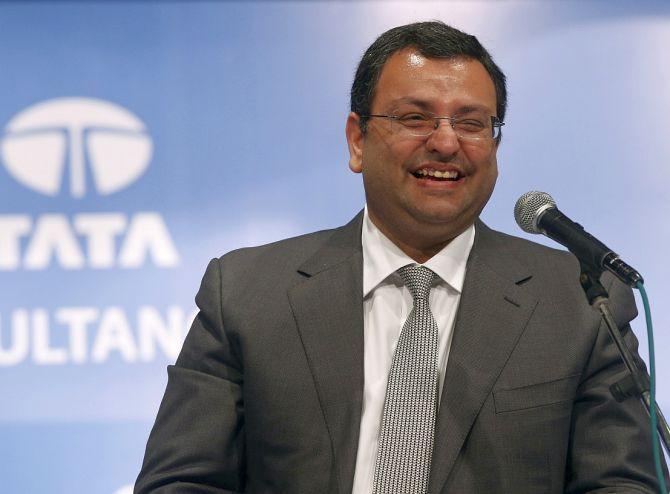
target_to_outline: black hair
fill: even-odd
[[[369,114],[376,86],[385,63],[395,53],[407,47],[415,47],[426,58],[450,58],[463,57],[479,61],[487,71],[493,82],[496,93],[496,109],[498,118],[503,122],[506,110],[507,102],[506,77],[495,63],[490,55],[475,37],[438,21],[414,23],[393,28],[380,35],[367,50],[359,63],[351,89],[351,110],[360,116]],[[360,117],[360,130],[365,133],[367,129],[367,118]]]

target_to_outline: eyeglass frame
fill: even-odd
[[[429,137],[439,128],[440,120],[444,120],[448,121],[458,138],[468,140],[481,141],[488,138],[484,137],[462,136],[453,128],[453,122],[466,119],[460,117],[438,116],[430,116],[427,118],[434,120],[434,128],[427,134],[409,134],[414,137]],[[490,139],[495,140],[499,140],[501,136],[501,129],[505,124],[505,122],[500,120],[497,116],[490,116],[491,122],[491,129],[492,133]],[[363,114],[358,117],[365,118],[370,118],[374,117],[379,118],[384,118],[395,121],[401,125],[400,116],[396,115],[370,114]],[[495,137],[496,127],[498,130],[498,135]],[[410,127],[404,127],[408,129]]]

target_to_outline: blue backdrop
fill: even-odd
[[[365,204],[360,177],[349,173],[344,133],[349,88],[358,59],[378,34],[393,26],[419,20],[439,19],[477,35],[509,77],[510,107],[499,157],[501,178],[483,217],[492,227],[523,236],[512,220],[515,198],[530,189],[550,191],[563,211],[577,219],[645,275],[656,317],[660,405],[670,410],[670,365],[666,358],[668,316],[661,312],[670,294],[664,283],[670,276],[663,245],[669,244],[667,181],[670,174],[667,116],[670,112],[670,6],[665,2],[276,2],[3,2],[0,6],[0,309],[0,459],[0,491],[11,493],[127,493],[138,473],[146,440],[166,383],[165,366],[174,361],[195,309],[193,298],[208,260],[229,250],[345,223]],[[646,339],[641,318],[633,326],[641,340]]]

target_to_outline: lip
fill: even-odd
[[[424,162],[410,169],[409,173],[413,174],[422,169],[427,169],[442,172],[457,172],[461,178],[465,177],[466,173],[459,167],[449,163],[431,162]]]
[[[465,181],[468,181],[466,176],[461,177],[457,180],[442,180],[420,179],[412,175],[412,177],[414,184],[424,190],[430,190],[441,191],[454,190],[458,188],[463,186]]]
[[[424,162],[408,171],[415,181],[415,184],[424,190],[429,190],[442,191],[453,190],[463,185],[464,181],[467,181],[468,176],[461,168],[450,163],[432,162]],[[423,178],[418,178],[413,174],[422,169],[427,169],[442,172],[457,172],[460,177],[456,180],[434,180]]]

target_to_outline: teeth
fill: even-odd
[[[443,172],[430,169],[421,169],[414,173],[422,177],[430,176],[431,177],[453,179],[458,179],[458,172],[454,171],[445,171]]]

